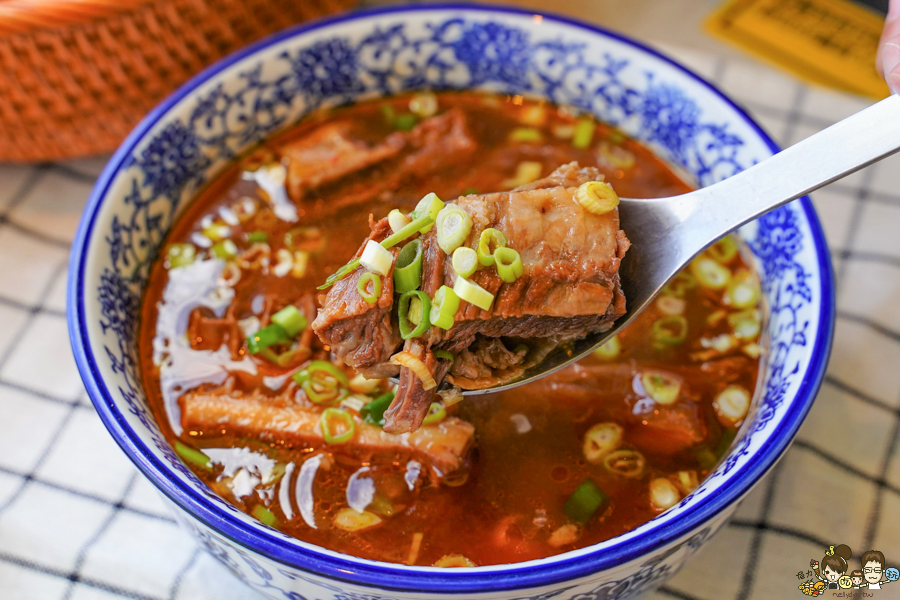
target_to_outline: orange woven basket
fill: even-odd
[[[59,159],[112,151],[146,113],[176,87],[205,66],[245,44],[296,23],[354,6],[356,0],[0,0],[0,161],[20,162]]]

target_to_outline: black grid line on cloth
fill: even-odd
[[[133,472],[126,486],[117,503],[111,505],[113,509],[108,515],[90,538],[86,541],[77,554],[76,560],[71,572],[75,574],[76,578],[71,581],[63,595],[61,600],[70,600],[77,584],[77,581],[81,579],[81,571],[87,558],[87,555],[90,550],[100,539],[121,511],[122,504],[129,494],[135,483],[138,472]]]
[[[900,416],[895,416],[892,431],[881,460],[878,479],[875,481],[878,485],[870,512],[868,516],[864,537],[865,548],[871,548],[882,516],[882,508],[884,497],[884,492],[888,490],[900,492],[886,481],[891,460],[900,438]]]
[[[851,218],[845,240],[845,244],[848,249],[852,249],[858,236],[863,214],[865,210],[866,204],[871,194],[870,190],[870,186],[873,179],[875,170],[878,165],[876,164],[862,170],[862,184],[854,190],[853,199],[854,206],[851,214]],[[847,268],[847,261],[842,261],[835,267],[835,285],[839,293]]]
[[[883,336],[894,342],[900,343],[900,332],[896,331],[873,320],[865,316],[852,313],[846,311],[838,310],[836,314],[837,318],[841,320],[851,322],[862,325]]]
[[[872,190],[866,190],[866,201],[891,205],[900,205],[900,195],[896,195]],[[829,189],[842,194],[850,196],[857,196],[860,192],[862,188],[847,185],[840,180],[828,185]]]
[[[729,527],[737,529],[752,529],[761,532],[771,532],[780,535],[811,543],[819,547],[823,547],[827,548],[831,543],[823,539],[804,531],[791,527],[781,525],[777,525],[762,521],[732,519],[728,524]]]
[[[838,456],[811,443],[804,440],[796,439],[793,443],[793,447],[807,451],[820,457],[826,460],[834,466],[853,476],[863,479],[875,485],[879,488],[891,492],[900,496],[900,488],[891,484],[886,481],[886,470],[882,468],[882,475],[875,477],[860,470],[846,462]],[[887,446],[891,446],[890,441]]]
[[[751,596],[756,575],[754,567],[758,559],[763,539],[764,529],[759,529],[752,535],[740,587],[737,596],[737,600],[747,600]],[[783,141],[785,142],[791,139],[803,115],[802,108],[806,98],[806,87],[797,82],[790,108],[784,118],[786,125],[783,135]],[[766,525],[770,514],[778,484],[778,480],[782,469],[782,463],[774,467],[767,477],[769,481],[763,500],[761,517],[760,522]]]
[[[153,513],[120,503],[114,503],[103,497],[46,480],[37,476],[32,473],[27,473],[6,467],[0,466],[0,473],[18,477],[25,479],[35,484],[83,499],[89,500],[102,505],[109,506],[144,517],[168,523],[175,523],[175,519]],[[0,509],[1,513],[5,506]]]
[[[34,314],[44,314],[66,318],[66,312],[54,309],[46,308],[39,305],[35,306],[26,304],[16,300],[0,295],[0,304],[26,312]]]
[[[681,600],[701,600],[699,597],[686,593],[680,590],[675,589],[669,586],[663,585],[657,591],[662,594],[667,596]]]
[[[190,570],[197,562],[201,553],[199,546],[193,549],[193,551],[189,558],[183,566],[177,573],[173,579],[167,598],[167,600],[176,600],[178,594],[185,577]]]
[[[844,382],[832,375],[826,373],[824,383],[842,391],[860,401],[890,413],[900,416],[900,408],[895,408],[880,400],[871,396]]]
[[[93,578],[81,577],[76,573],[41,564],[31,560],[21,558],[4,552],[0,552],[0,561],[8,564],[53,577],[74,582],[78,584],[97,589],[125,598],[136,600],[165,600],[165,599],[141,593],[107,583]]]
[[[885,254],[873,252],[864,252],[846,249],[839,250],[833,249],[830,251],[843,259],[864,263],[882,264],[900,268],[900,258]]]
[[[30,387],[0,379],[0,387],[3,387],[30,395],[43,400],[68,406],[80,406],[88,409],[88,405],[82,404],[78,398],[74,399],[64,399]]]

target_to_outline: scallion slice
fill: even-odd
[[[507,240],[504,234],[500,231],[494,228],[486,228],[480,235],[477,252],[477,256],[480,263],[485,266],[491,266],[495,263],[494,253],[497,248],[506,246]]]
[[[360,259],[360,265],[368,270],[383,276],[387,275],[390,271],[393,263],[393,255],[380,244],[370,239],[366,244]]]
[[[671,374],[659,371],[646,371],[641,376],[641,383],[648,396],[658,404],[665,405],[670,405],[675,403],[679,398],[682,385],[681,378]]]
[[[264,524],[271,527],[275,526],[277,522],[277,516],[269,509],[262,505],[258,505],[252,510],[252,515]]]
[[[235,257],[238,253],[238,249],[235,243],[229,239],[225,239],[214,244],[210,249],[213,255],[222,259],[227,259]]]
[[[397,209],[392,209],[388,215],[388,222],[393,232],[398,232],[405,226],[411,222],[411,218]]]
[[[322,430],[325,441],[329,444],[342,444],[351,440],[354,436],[356,427],[353,417],[348,411],[338,408],[326,408],[322,413],[320,417],[320,426]]]
[[[413,290],[418,289],[420,285],[423,260],[423,247],[421,239],[416,239],[407,243],[400,251],[395,262],[393,275],[394,287],[395,292],[402,293]]]
[[[716,290],[724,288],[731,282],[732,277],[731,270],[712,259],[702,256],[692,261],[690,267],[691,271],[696,277],[701,286]]]
[[[444,206],[436,217],[437,237],[439,247],[447,254],[451,254],[463,244],[471,231],[473,223],[471,216],[464,210],[455,204],[449,204]]]
[[[444,285],[436,292],[431,304],[430,315],[430,320],[432,325],[448,330],[453,326],[455,315],[459,307],[460,300],[458,295],[450,287]]]
[[[515,142],[539,142],[543,139],[540,130],[532,127],[518,127],[511,130],[508,137],[509,140]]]
[[[719,240],[706,250],[705,254],[717,262],[724,264],[728,264],[737,256],[739,249],[735,240],[730,234]]]
[[[587,479],[577,488],[565,503],[564,508],[567,515],[574,521],[584,524],[593,516],[606,500],[606,496],[593,480]]]
[[[445,407],[439,402],[432,402],[426,415],[422,422],[423,425],[428,425],[438,423],[444,420],[447,415]]]
[[[317,360],[311,362],[306,368],[291,377],[303,389],[309,400],[317,404],[331,404],[339,401],[348,394],[349,380],[344,371],[327,361]]]
[[[417,205],[414,211],[415,217],[421,217],[428,216],[435,220],[420,229],[420,233],[426,233],[430,231],[440,211],[444,208],[445,204],[434,192],[424,195]]]
[[[403,294],[398,301],[398,317],[401,336],[404,340],[421,336],[426,332],[430,324],[429,317],[431,305],[431,300],[425,292],[417,290],[411,290]],[[415,316],[416,310],[411,316],[411,304],[415,298],[420,304],[421,318],[418,323],[413,323],[410,317]]]
[[[505,246],[496,249],[494,256],[497,273],[504,282],[508,283],[512,283],[522,276],[524,269],[519,253],[515,250]]]
[[[577,149],[585,149],[590,145],[595,131],[596,123],[591,118],[582,118],[577,123],[574,130],[572,140],[572,145]]]
[[[437,350],[433,352],[433,353],[436,358],[444,360],[448,360],[452,363],[455,359],[454,355],[450,352],[445,350]]]
[[[357,285],[357,289],[361,297],[369,304],[373,304],[377,302],[381,295],[382,289],[382,282],[380,277],[376,274],[368,272],[360,276]],[[371,291],[368,289],[371,283]]]
[[[492,304],[495,296],[478,285],[462,277],[457,277],[453,290],[459,298],[472,304],[483,310],[490,310]]]
[[[461,277],[467,278],[475,272],[479,264],[478,255],[474,249],[466,247],[460,247],[453,251],[452,260],[452,266],[457,275]]]
[[[388,392],[362,407],[360,414],[364,422],[382,426],[384,425],[384,413],[388,408],[392,402],[395,396],[395,392]]]
[[[187,462],[203,468],[210,469],[212,466],[212,461],[206,454],[179,441],[175,441],[174,448],[176,452],[183,460]]]
[[[328,277],[323,285],[317,287],[317,289],[326,289],[330,287],[338,281],[345,278],[359,266],[360,262],[360,258],[355,258],[350,261],[335,272],[335,273]]]
[[[189,265],[193,263],[196,255],[196,249],[193,244],[185,243],[171,244],[166,251],[166,261],[170,268],[175,268]]]
[[[398,231],[381,242],[381,244],[385,249],[389,249],[404,241],[413,235],[420,232],[424,227],[430,229],[430,225],[434,224],[434,218],[429,215],[416,218]]]
[[[291,337],[284,328],[276,323],[272,323],[257,331],[254,335],[250,336],[247,341],[249,352],[254,355],[273,345],[288,341]]]
[[[583,184],[578,187],[574,194],[574,200],[583,208],[592,214],[601,215],[605,214],[615,209],[619,203],[619,197],[610,185],[604,182],[598,181],[591,181]]]
[[[248,241],[252,243],[263,243],[268,241],[268,234],[264,231],[256,231],[248,233]]]
[[[660,347],[673,346],[682,343],[686,338],[688,330],[688,323],[686,318],[682,315],[672,315],[655,320],[651,327],[651,337],[656,347]]]
[[[308,326],[308,322],[304,314],[294,305],[289,305],[274,314],[271,318],[271,322],[276,324],[282,327],[289,337],[294,337]]]

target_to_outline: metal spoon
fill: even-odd
[[[672,278],[682,270],[699,254],[722,237],[763,214],[860,169],[900,150],[900,96],[892,95],[759,163],[734,176],[708,187],[678,196],[654,199],[619,198],[620,225],[633,243],[620,268],[622,285],[627,301],[627,312],[607,331],[591,335],[577,342],[570,351],[553,353],[514,382],[480,390],[464,390],[465,395],[475,395],[502,391],[526,384],[560,369],[585,357],[624,327],[646,308]]]

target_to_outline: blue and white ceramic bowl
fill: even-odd
[[[71,258],[69,292],[71,342],[80,372],[100,416],[119,445],[174,506],[180,522],[212,554],[252,587],[273,598],[300,600],[380,600],[436,598],[625,600],[652,589],[676,572],[720,528],[742,498],[785,452],[811,405],[824,372],[832,334],[834,303],[832,278],[823,233],[808,198],[789,204],[740,230],[762,277],[768,308],[768,350],[762,382],[750,414],[729,455],[701,487],[673,509],[626,534],[597,545],[542,560],[509,565],[458,569],[420,568],[362,560],[307,544],[270,529],[214,496],[176,457],[149,414],[138,372],[135,330],[149,267],[172,222],[192,196],[237,154],[316,109],[413,89],[475,89],[535,96],[588,110],[654,148],[659,155],[706,186],[773,154],[774,144],[747,115],[707,82],[665,57],[617,34],[567,19],[495,7],[432,5],[352,14],[288,30],[229,57],[197,76],[151,113],[122,145],[98,181],[83,218]]]

